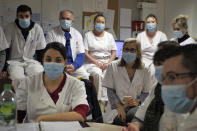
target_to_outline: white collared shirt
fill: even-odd
[[[161,31],[157,31],[154,37],[153,38],[153,43],[150,43],[150,41],[146,33],[146,31],[143,32],[139,34],[138,34],[137,38],[141,43],[142,57],[143,63],[144,61],[145,67],[149,68],[147,67],[151,66],[149,65],[152,64],[152,58],[154,54],[157,50],[157,46],[160,42],[164,41],[168,40],[167,39],[166,35],[162,32]]]
[[[6,39],[5,35],[2,28],[0,26],[0,51],[2,51],[9,47],[9,46]]]
[[[179,42],[180,46],[184,46],[189,44],[193,44],[196,43],[194,39],[191,37],[189,37],[189,38],[180,43]],[[172,38],[171,41],[175,41],[178,42],[178,39],[176,38]]]
[[[26,110],[27,112],[27,121],[30,122],[35,122],[37,118],[41,115],[42,115],[67,112],[74,110],[73,109],[79,105],[83,104],[88,105],[86,98],[87,97],[85,89],[84,83],[73,77],[67,74],[66,82],[62,90],[59,94],[59,98],[56,104],[53,101],[46,89],[43,82],[43,73],[41,73],[27,78],[20,81],[20,85],[19,86],[16,90],[17,106],[17,110]]]
[[[43,31],[41,27],[36,22],[34,26],[31,30],[30,30],[27,38],[25,42],[24,36],[23,36],[21,31],[17,26],[15,22],[11,22],[5,29],[5,35],[8,42],[9,48],[11,49],[10,54],[10,60],[18,60],[33,59],[34,54],[35,56],[35,51],[38,50],[44,49],[46,46],[46,42],[45,40]]]
[[[106,31],[104,31],[104,35],[103,37],[99,37],[95,36],[93,32],[91,31],[90,31],[86,33],[84,39],[84,45],[86,50],[88,50],[89,54],[94,58],[97,60],[98,59],[107,58],[105,57],[110,57],[112,49],[113,50],[117,50],[117,48],[115,42],[115,41],[112,35]],[[85,62],[89,62],[88,60]]]
[[[137,98],[137,96],[140,96],[142,92],[145,93],[149,93],[149,91],[152,87],[155,82],[156,82],[155,78],[151,76],[149,71],[146,69],[137,69],[133,77],[133,78],[132,82],[131,82],[127,72],[125,66],[119,66],[120,60],[116,60],[118,61],[113,61],[108,67],[106,71],[105,77],[104,77],[102,85],[107,88],[110,88],[114,90],[122,103],[124,103],[123,100],[124,96],[131,96],[135,98]]]
[[[81,35],[75,28],[71,27],[70,28],[70,32],[69,32],[71,36],[70,41],[70,43],[72,54],[73,59],[74,61],[77,55],[78,54],[83,53],[85,52],[84,48],[83,39]],[[62,30],[61,26],[57,26],[55,27],[47,33],[46,38],[47,43],[54,42],[59,42],[63,44],[65,47],[66,43],[66,39],[64,35],[64,31]]]

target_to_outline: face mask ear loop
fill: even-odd
[[[197,76],[192,82],[187,85],[187,87],[189,87],[197,81]]]

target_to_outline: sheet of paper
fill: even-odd
[[[45,34],[50,30],[57,25],[55,21],[51,21],[50,20],[42,22],[42,27]]]
[[[86,16],[85,15],[84,22],[84,30],[93,30],[94,28],[94,17],[97,15],[95,14],[96,15]]]
[[[111,28],[107,30],[108,32],[112,34],[115,40],[117,40],[117,37],[115,33],[113,28]]]
[[[96,6],[95,1],[97,0],[83,0],[83,11],[86,12],[95,12],[96,10],[95,4]]]
[[[95,3],[96,11],[99,12],[103,12],[103,10],[107,9],[108,4],[108,0],[96,0]]]
[[[17,124],[16,127],[17,127],[17,131],[39,131],[39,127],[38,123],[26,123],[22,124]]]
[[[13,6],[8,7],[6,5],[4,10],[5,12],[4,11],[3,22],[4,26],[5,26],[11,22],[13,22],[15,20],[16,16],[16,7],[11,7]]]
[[[103,15],[105,16],[106,20],[106,28],[112,28],[113,29],[114,22],[114,18],[115,12],[114,10],[106,9],[103,10]]]
[[[120,8],[120,27],[131,27],[131,23],[132,19],[131,20],[132,16],[132,10],[130,9],[124,8]]]
[[[79,131],[81,128],[82,130],[82,128],[78,121],[74,121],[70,122],[42,122],[40,123],[41,129],[41,131]]]
[[[120,40],[124,40],[131,37],[131,28],[120,28]]]
[[[40,13],[32,13],[32,20],[35,22],[40,24],[40,20],[41,19],[40,15],[41,17]]]

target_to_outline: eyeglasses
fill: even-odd
[[[132,52],[137,52],[137,49],[133,48],[123,48],[124,53],[125,52],[129,52],[134,53]]]
[[[164,82],[168,82],[173,83],[175,80],[186,77],[192,77],[197,76],[197,73],[187,72],[189,73],[179,73],[169,72],[169,74],[168,72],[166,76],[162,76],[161,78],[162,84]]]

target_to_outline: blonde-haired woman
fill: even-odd
[[[195,43],[195,40],[191,37],[190,36],[188,32],[188,17],[184,15],[178,15],[178,16],[174,18],[172,25],[174,33],[173,31],[173,33],[175,37],[175,38],[170,39],[174,41],[175,41],[179,43],[179,45],[183,46],[188,44]]]
[[[103,80],[103,86],[107,88],[108,98],[111,106],[111,110],[116,110],[116,115],[113,115],[114,121],[113,119],[113,124],[120,125],[126,125],[126,121],[127,122],[131,121],[140,102],[143,102],[153,84],[154,80],[151,76],[147,69],[144,68],[142,63],[141,60],[141,45],[139,41],[136,40],[138,39],[133,38],[129,38],[124,41],[123,50],[123,54],[121,59],[113,62],[108,66],[105,76]],[[108,110],[108,112],[112,112],[110,111]],[[110,122],[108,121],[106,120],[106,122]]]

